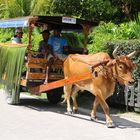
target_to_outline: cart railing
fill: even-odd
[[[128,112],[128,107],[130,107],[139,108],[140,110],[140,79],[138,79],[137,82],[136,86],[129,86],[125,88],[125,101],[126,109]]]

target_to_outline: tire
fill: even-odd
[[[59,88],[55,89],[52,90],[48,91],[47,92],[47,98],[50,103],[55,104],[56,104],[61,101],[61,99],[63,92],[63,88]]]
[[[27,87],[20,85],[20,92],[27,92],[28,91]]]
[[[20,103],[20,90],[19,90],[15,92],[15,90],[14,89],[10,90],[6,87],[5,87],[4,91],[6,95],[6,100],[8,104],[12,105],[16,105]]]

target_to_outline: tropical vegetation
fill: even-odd
[[[88,45],[89,53],[93,53],[101,51],[107,51],[111,52],[108,47],[105,46],[109,42],[120,40],[125,40],[140,39],[140,29],[139,14],[140,8],[139,10],[140,3],[136,0],[40,0],[42,1],[35,0],[29,1],[31,0],[0,0],[0,18],[2,19],[18,17],[34,15],[55,15],[72,16],[100,22],[99,26],[93,28],[89,36]],[[12,29],[5,30],[1,29],[0,32],[0,42],[11,42],[11,38],[14,34],[14,30]],[[82,46],[81,44],[83,40],[83,34],[74,34],[73,37],[69,36],[64,36],[69,38],[69,45]],[[33,34],[32,43],[33,41],[33,49],[38,49],[38,44],[41,39],[40,30],[37,28],[35,28]],[[27,38],[26,29],[24,29],[24,34],[22,39],[23,43],[27,43]]]
[[[95,53],[101,51],[106,51],[111,54],[113,49],[117,46],[120,46],[118,53],[122,54],[131,52],[133,50],[138,50],[139,54],[136,55],[133,59],[136,65],[136,68],[134,72],[134,75],[136,79],[140,78],[140,72],[139,74],[140,65],[138,57],[140,53],[140,20],[139,22],[140,0],[4,0],[6,1],[0,0],[0,19],[4,19],[18,17],[37,15],[52,15],[71,16],[99,22],[99,26],[93,28],[89,35],[88,42],[88,47],[89,53]],[[21,66],[23,62],[25,52],[25,48],[21,49],[13,49],[13,52],[18,52],[16,56],[12,58],[15,63],[10,63],[11,59],[8,56],[13,54],[9,48],[5,47],[0,47],[0,51],[1,57],[0,62],[6,64],[1,67],[0,74],[0,80],[2,80],[3,76],[4,69],[7,73],[7,83],[13,88],[14,87],[16,92],[18,93],[18,86],[14,85],[10,82],[14,80],[18,81],[21,74],[21,70]],[[69,34],[71,35],[62,34],[69,40],[69,44],[73,46],[82,46],[83,36],[82,34]],[[5,30],[1,29],[0,32],[0,42],[11,42],[11,38],[14,33],[14,29],[9,29]],[[42,39],[39,28],[35,28],[33,34],[32,40],[33,44],[33,50],[37,50],[39,41]],[[27,43],[27,31],[28,30],[24,29],[24,34],[22,39],[23,43]],[[14,70],[10,68],[17,67],[20,71]],[[4,54],[3,51],[8,52]],[[22,59],[18,59],[21,57],[22,55]],[[12,93],[12,89],[10,92]],[[7,59],[4,58],[7,57]]]

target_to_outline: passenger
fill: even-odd
[[[57,27],[54,29],[53,35],[54,33],[54,35],[49,38],[48,43],[52,48],[53,55],[55,58],[59,58],[60,60],[64,61],[64,60],[66,57],[65,53],[64,55],[64,50],[67,50],[68,43],[66,39],[64,39],[61,35],[61,28]]]
[[[41,32],[43,40],[42,39],[39,43],[39,47],[38,52],[44,53],[44,55],[42,54],[39,54],[38,57],[42,57],[40,58],[45,57],[43,56],[46,55],[47,61],[46,73],[46,77],[44,83],[47,83],[48,81],[48,75],[50,71],[50,67],[53,62],[53,57],[51,48],[48,44],[48,41],[50,33],[49,30],[45,30]]]
[[[43,40],[42,39],[39,43],[39,47],[38,51],[41,52],[47,52],[48,48],[48,41],[50,33],[49,30],[45,30],[41,32]]]
[[[44,53],[48,53],[47,54],[48,59],[54,56],[52,56],[52,51],[50,46],[48,45],[48,41],[50,33],[49,30],[45,30],[41,32],[43,40],[42,39],[39,43],[39,47],[38,52]],[[43,55],[38,55],[41,56]]]
[[[21,41],[23,33],[22,28],[16,28],[14,37],[12,39],[12,43],[15,44],[22,44],[22,39]]]

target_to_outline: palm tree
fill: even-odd
[[[50,6],[52,2],[52,0],[39,0],[41,1],[36,0],[32,0],[32,1],[30,5],[30,10],[31,8],[30,15],[39,15],[37,14],[41,15],[45,15],[49,14],[50,8]]]
[[[42,1],[36,0],[31,0],[33,1],[29,0],[4,0],[6,1],[0,0],[0,18],[8,18],[19,17],[23,16],[36,15],[41,15],[45,14],[45,15],[49,13],[49,5],[51,2],[51,0],[40,0]]]

